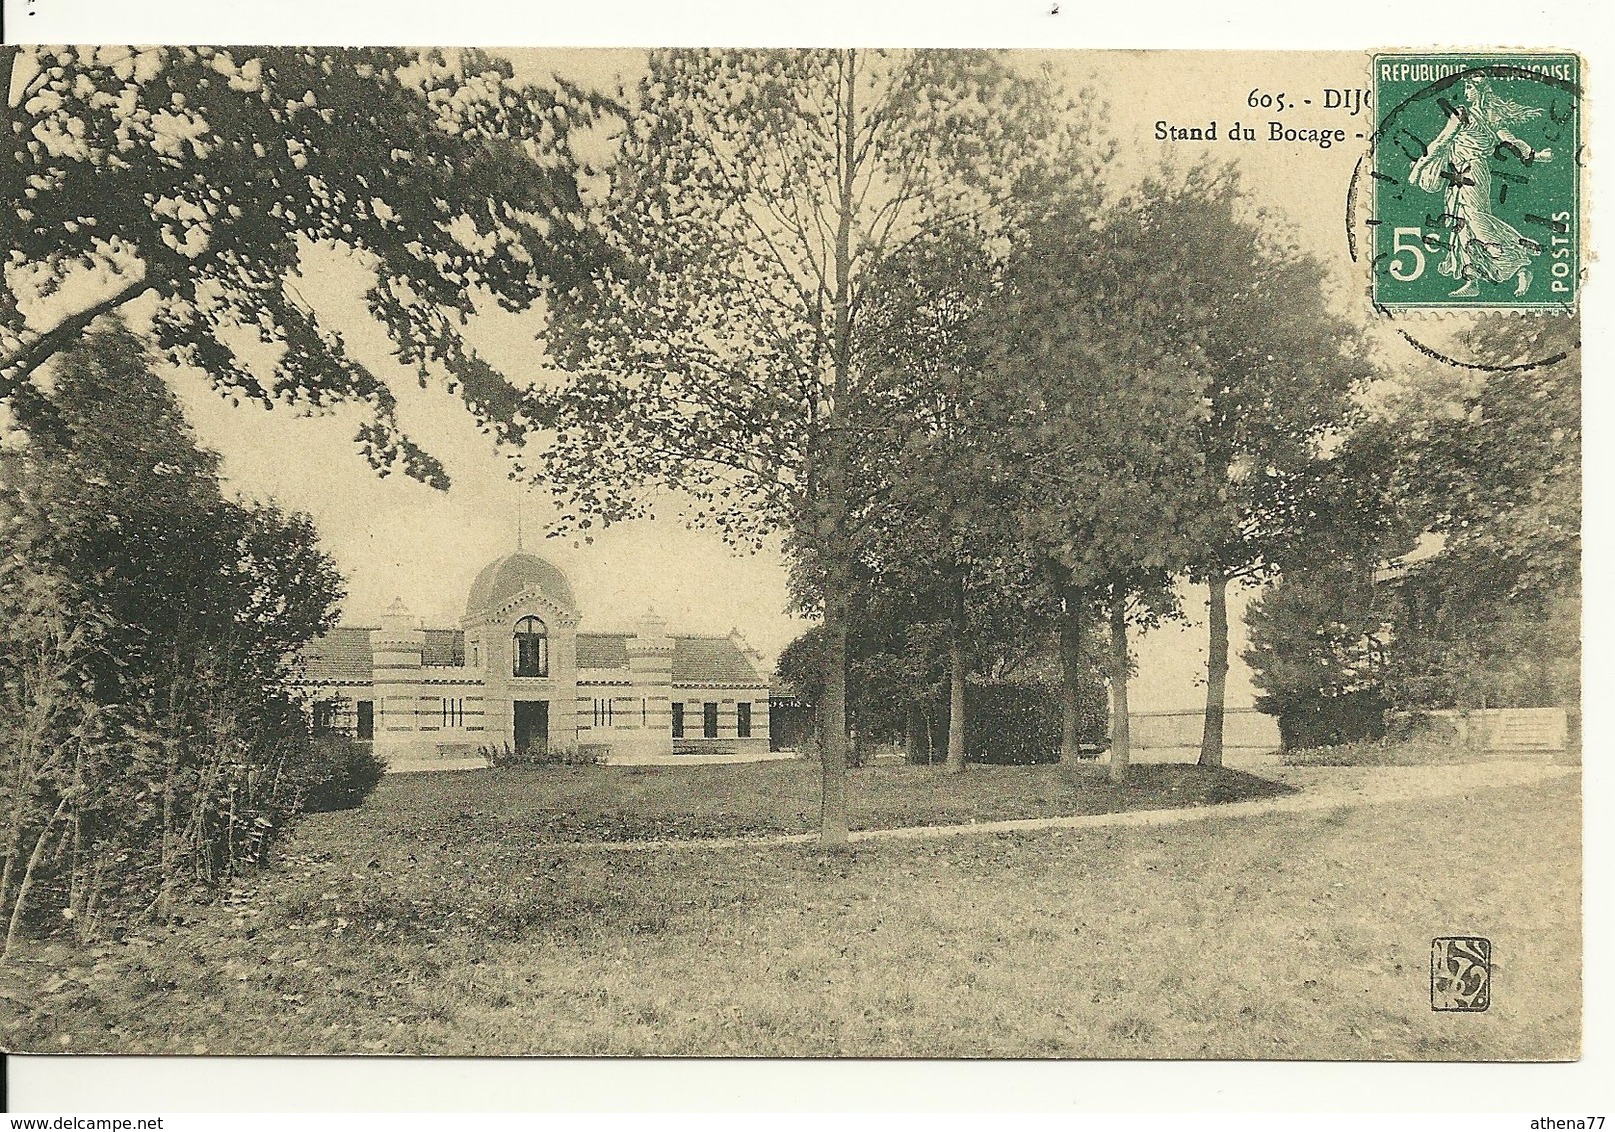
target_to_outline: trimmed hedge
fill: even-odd
[[[966,751],[967,761],[996,765],[1033,765],[1059,762],[1062,721],[1059,687],[1037,683],[972,684],[967,690]],[[1108,708],[1103,687],[1097,684],[1084,688],[1079,739],[1085,750],[1096,753],[1107,746]],[[939,762],[945,757],[948,723],[948,706],[944,701],[931,709],[932,736],[936,746],[930,761]],[[920,754],[924,760],[923,741]]]

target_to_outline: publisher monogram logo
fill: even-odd
[[[1483,937],[1438,937],[1432,940],[1431,961],[1431,1009],[1438,1011],[1481,1012],[1488,1009],[1491,999],[1491,942]]]

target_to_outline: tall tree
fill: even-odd
[[[998,411],[983,398],[986,331],[981,322],[992,299],[1000,265],[972,226],[958,226],[938,236],[915,242],[890,257],[871,274],[863,316],[859,367],[866,373],[869,414],[883,422],[881,440],[855,453],[854,483],[865,506],[865,522],[855,549],[875,570],[874,586],[914,593],[945,627],[949,707],[945,766],[962,773],[966,764],[967,687],[973,664],[972,626],[979,619],[975,605],[1004,605],[1003,595],[1014,589],[1015,562],[1003,550],[1012,540],[1009,524],[1010,477],[999,453]]]
[[[1464,333],[1470,350],[1486,365],[1457,374],[1422,370],[1392,407],[1413,505],[1427,529],[1444,537],[1449,548],[1472,546],[1510,576],[1510,592],[1535,601],[1567,590],[1579,595],[1581,550],[1581,361],[1579,324],[1568,318],[1538,319],[1523,327],[1515,320],[1493,315]]]
[[[1481,363],[1466,367],[1424,366],[1407,373],[1401,387],[1379,397],[1381,414],[1357,427],[1325,464],[1326,474],[1303,498],[1333,500],[1320,514],[1298,516],[1298,527],[1313,520],[1315,532],[1285,555],[1281,580],[1248,612],[1253,644],[1248,656],[1264,691],[1260,706],[1280,716],[1286,742],[1329,742],[1377,726],[1384,706],[1413,710],[1499,706],[1579,706],[1580,509],[1580,353],[1575,321],[1543,318],[1523,327],[1513,320],[1486,318],[1459,332],[1461,352]],[[1406,555],[1422,531],[1418,556]]]
[[[442,466],[399,431],[390,389],[347,351],[342,337],[306,298],[302,269],[316,247],[354,257],[369,270],[368,311],[388,330],[400,361],[456,390],[485,427],[509,434],[518,400],[515,389],[471,351],[459,330],[481,305],[525,312],[552,283],[569,284],[594,267],[599,246],[584,221],[573,137],[596,117],[596,101],[567,86],[518,83],[509,64],[478,53],[389,49],[124,47],[50,48],[0,46],[0,243],[7,251],[0,291],[0,402],[27,426],[50,414],[35,375],[98,317],[149,295],[155,341],[172,361],[197,365],[228,396],[316,405],[352,400],[369,409],[355,442],[374,465],[442,485]],[[274,347],[271,363],[254,365],[245,346],[255,338]]]
[[[1571,318],[1540,319],[1523,328],[1515,321],[1493,316],[1464,331],[1465,349],[1487,368],[1426,367],[1414,374],[1404,395],[1393,400],[1383,428],[1398,454],[1410,514],[1439,542],[1439,552],[1415,564],[1398,585],[1404,599],[1391,666],[1393,700],[1413,707],[1562,705],[1574,712],[1579,700],[1581,512],[1581,361],[1578,324]]]
[[[1098,618],[1108,629],[1114,714],[1126,711],[1128,617],[1149,624],[1167,595],[1168,581],[1187,566],[1201,528],[1203,510],[1195,503],[1203,483],[1196,431],[1205,409],[1187,350],[1156,333],[1156,308],[1182,302],[1192,314],[1197,298],[1176,274],[1170,256],[1162,254],[1135,201],[1123,199],[1096,219],[1078,203],[1060,200],[1013,251],[994,317],[983,323],[994,333],[987,400],[1007,416],[1000,449],[1013,472],[1018,551],[1029,569],[1039,575],[1059,608],[1065,718],[1062,761],[1079,758],[1080,698],[1087,630]],[[1126,720],[1113,718],[1112,780],[1126,779]]]
[[[1193,498],[1205,510],[1204,543],[1191,562],[1190,577],[1208,587],[1207,691],[1200,764],[1222,765],[1224,708],[1229,664],[1228,597],[1230,586],[1268,574],[1289,547],[1317,524],[1296,525],[1300,510],[1337,504],[1337,500],[1307,502],[1331,443],[1339,440],[1357,417],[1353,392],[1369,374],[1357,328],[1332,310],[1323,263],[1301,250],[1283,224],[1246,200],[1232,168],[1197,167],[1182,175],[1165,172],[1145,180],[1132,199],[1141,234],[1188,302],[1158,302],[1147,307],[1151,335],[1189,363],[1206,405],[1197,429],[1203,480]]]
[[[611,201],[600,220],[627,266],[562,297],[556,304],[557,354],[570,375],[562,387],[534,399],[530,413],[544,435],[531,467],[578,507],[577,527],[648,513],[657,487],[674,488],[699,501],[695,518],[746,544],[783,529],[792,552],[818,560],[826,641],[821,841],[840,844],[847,838],[845,687],[849,583],[865,508],[852,481],[856,451],[883,427],[868,411],[868,377],[859,360],[871,270],[909,243],[967,223],[990,234],[1002,227],[1008,204],[1062,167],[1068,177],[1095,178],[1104,159],[1089,108],[1071,104],[1044,78],[1019,74],[999,55],[975,52],[836,51],[656,51],[636,91],[613,177]]]

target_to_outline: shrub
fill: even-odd
[[[369,796],[386,772],[386,760],[375,753],[373,744],[340,735],[324,735],[314,738],[297,764],[289,768],[288,773],[301,804],[301,812],[324,812],[355,808]]]
[[[1272,697],[1257,697],[1256,706],[1263,711],[1277,715],[1282,748],[1286,750],[1337,746],[1343,744],[1379,740],[1385,736],[1388,704],[1376,689],[1367,689],[1334,696],[1293,696],[1281,704],[1275,704]]]
[[[290,693],[292,657],[333,622],[343,583],[308,518],[222,496],[218,457],[197,445],[178,403],[131,334],[119,328],[93,333],[62,359],[51,401],[62,425],[0,452],[0,763],[0,805],[6,830],[0,850],[0,959],[28,932],[91,937],[136,917],[169,915],[179,899],[213,892],[266,860],[271,841],[288,828],[304,793],[300,773],[318,786],[302,708]],[[359,781],[352,767],[333,776],[334,783]]]
[[[1385,740],[1390,743],[1401,743],[1416,741],[1432,745],[1456,747],[1461,745],[1458,726],[1453,719],[1433,716],[1421,710],[1391,712],[1387,714]]]
[[[586,745],[566,744],[544,745],[538,744],[517,748],[505,743],[480,747],[479,752],[493,768],[555,766],[598,766],[604,763],[609,747],[601,744]]]

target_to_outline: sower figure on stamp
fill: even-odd
[[[1516,279],[1515,295],[1524,296],[1532,281],[1530,262],[1536,247],[1492,211],[1490,156],[1501,143],[1515,149],[1527,164],[1551,160],[1551,149],[1535,150],[1508,128],[1541,115],[1543,111],[1521,105],[1497,94],[1485,77],[1475,75],[1464,78],[1463,86],[1467,104],[1456,109],[1428,150],[1410,169],[1409,181],[1428,192],[1443,192],[1446,217],[1453,234],[1438,270],[1462,283],[1451,297],[1470,297],[1479,294],[1479,280],[1502,284],[1512,276]]]

